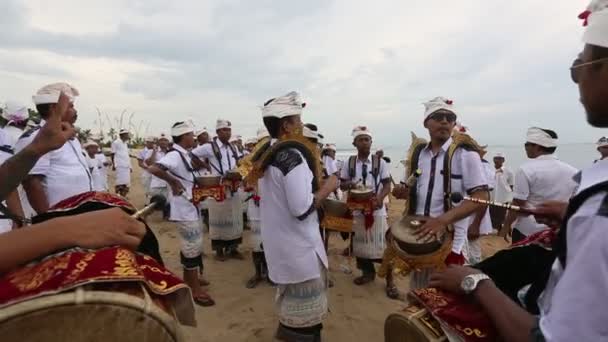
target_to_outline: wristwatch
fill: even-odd
[[[487,275],[482,273],[478,273],[476,274],[472,274],[465,277],[462,281],[460,286],[465,293],[466,294],[470,294],[474,292],[480,282],[491,278]]]

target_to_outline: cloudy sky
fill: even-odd
[[[520,144],[528,126],[535,125],[555,129],[564,142],[590,142],[603,132],[587,126],[576,86],[570,81],[568,67],[582,46],[580,39],[583,29],[576,16],[586,7],[586,0],[466,1],[425,0],[366,1],[348,0],[272,1],[200,0],[106,0],[102,1],[60,0],[1,0],[2,26],[0,33],[0,100],[16,100],[30,103],[32,93],[47,82],[68,81],[82,92],[77,102],[80,126],[95,128],[96,108],[111,116],[134,112],[134,122],[149,122],[151,134],[167,130],[174,121],[191,117],[200,126],[213,127],[217,117],[233,120],[236,132],[251,136],[261,124],[259,106],[269,98],[297,89],[308,103],[304,120],[317,123],[329,139],[345,145],[353,125],[366,124],[376,133],[375,141],[385,146],[409,144],[409,130],[422,134],[422,102],[439,95],[453,99],[461,119],[481,142],[489,144]]]

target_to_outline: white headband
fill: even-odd
[[[119,135],[128,134],[129,134],[129,131],[126,129],[120,129],[119,134]]]
[[[171,128],[171,134],[173,137],[177,137],[190,133],[194,133],[195,129],[195,128],[190,121],[186,121],[179,124]]]
[[[585,24],[587,28],[583,36],[583,41],[587,44],[608,48],[608,0],[594,0],[589,5],[586,11],[579,15],[579,18],[585,19]]]
[[[314,139],[318,141],[318,137],[319,139],[317,132],[316,132],[305,126],[303,128],[303,136],[307,138]]]
[[[33,101],[36,105],[43,104],[51,104],[58,103],[59,97],[62,92],[69,98],[70,102],[74,102],[75,97],[80,95],[79,94],[78,90],[72,86],[66,83],[61,82],[47,85],[38,90],[36,94],[32,97]]]
[[[502,158],[504,159],[505,157],[503,153],[501,152],[497,152],[496,154],[495,152],[494,158]]]
[[[334,151],[338,150],[337,149],[335,144],[326,144],[324,149]]]
[[[98,147],[98,144],[96,142],[92,141],[87,141],[83,146],[85,149],[89,147],[94,146]]]
[[[537,145],[548,148],[557,147],[557,139],[552,138],[548,133],[537,127],[532,127],[528,129],[526,139],[527,142],[536,144]]]
[[[205,133],[208,133],[207,129],[204,126],[203,128],[195,133],[195,134],[197,137]]]
[[[299,94],[293,91],[283,96],[279,97],[272,100],[262,108],[262,113],[263,117],[269,117],[282,118],[290,116],[298,115],[302,115],[303,109],[306,105],[302,101]]]
[[[258,140],[257,138],[253,137],[251,138],[247,138],[249,139],[245,140],[245,145],[252,144],[257,144]]]
[[[161,139],[168,140],[169,140],[167,136],[165,135],[167,134],[161,133],[159,137],[158,136],[158,140],[163,140]]]
[[[20,123],[26,121],[29,117],[29,115],[27,107],[19,103],[13,102],[6,102],[2,112],[2,116],[11,123],[12,122],[16,122]]]
[[[231,128],[231,122],[227,120],[219,119],[218,119],[216,123],[216,131],[222,129],[227,128]]]
[[[597,147],[604,147],[608,146],[608,138],[604,137],[603,137],[599,139],[597,143],[596,142]]]
[[[370,138],[374,138],[373,137],[372,133],[368,130],[366,126],[357,126],[352,130],[352,134],[353,140],[355,140],[360,136],[366,135],[370,137]]]
[[[434,113],[440,110],[446,110],[451,112],[455,114],[453,106],[453,101],[447,99],[443,97],[437,97],[423,104],[425,105],[424,119],[425,121]]]
[[[145,142],[154,142],[156,139],[157,138],[153,136],[149,136],[145,138]]]

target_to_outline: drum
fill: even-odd
[[[347,203],[337,200],[327,199],[323,203],[323,207],[325,214],[322,221],[321,226],[325,229],[348,233],[352,232],[352,225],[353,223],[349,208]]]
[[[348,199],[349,201],[362,202],[366,202],[371,200],[374,195],[374,191],[371,189],[353,189],[348,192]]]
[[[224,177],[224,179],[232,181],[241,181],[242,179],[242,174],[235,170],[230,170],[232,171],[227,171]]]
[[[399,312],[389,315],[385,321],[384,330],[385,342],[432,342],[449,341],[442,329],[440,324],[431,314],[428,310],[421,306],[412,304]]]
[[[79,287],[69,292],[37,298],[16,304],[0,310],[0,335],[4,341],[34,341],[61,342],[65,341],[78,342],[106,341],[117,342],[137,341],[146,342],[173,342],[183,340],[172,308],[167,299],[152,293],[143,285],[136,283],[99,283]]]
[[[199,187],[206,188],[218,186],[221,184],[221,176],[209,175],[204,175],[206,176],[201,176],[196,178],[197,184]]]

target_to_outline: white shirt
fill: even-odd
[[[14,155],[10,151],[10,146],[7,144],[11,142],[7,138],[7,134],[4,132],[0,132],[0,144],[3,148],[0,148],[0,165]],[[0,233],[4,233],[12,230],[12,226],[13,224],[12,220],[8,219],[0,219]],[[1,202],[6,206],[6,201]]]
[[[367,159],[368,160],[362,161],[358,156],[355,165],[355,176],[352,180],[349,174],[349,163],[347,160],[342,169],[340,177],[343,180],[351,181],[355,183],[360,183],[369,189],[375,189],[375,193],[378,194],[383,191],[383,187],[382,181],[390,179],[389,169],[386,162],[382,159],[380,159],[379,170],[376,180],[372,174],[372,155],[370,154]],[[387,216],[386,206],[383,207],[375,211],[373,216]],[[366,177],[363,177],[363,165],[366,165]],[[361,215],[361,211],[357,211],[353,214]]]
[[[86,158],[83,152],[80,143],[77,139],[70,139],[62,147],[56,150],[49,152],[41,157],[30,171],[29,175],[39,175],[44,176],[43,184],[49,205],[52,206],[58,202],[67,198],[89,191],[93,190],[93,181],[91,176]],[[31,133],[23,135],[16,144],[15,150],[20,151],[30,144],[39,131],[39,129]],[[41,125],[45,124],[43,119]]]
[[[576,187],[573,177],[578,170],[571,166],[559,160],[553,155],[542,155],[542,156],[532,159],[521,165],[516,174],[513,194],[513,198],[527,201],[527,206],[533,207],[547,201],[552,200],[567,202],[574,192]],[[526,236],[542,230],[545,226],[537,223],[533,216],[519,216],[513,226]]]
[[[324,156],[323,159],[323,163],[325,170],[327,173],[327,175],[331,175],[336,174],[339,172],[336,161],[330,157],[328,156]]]
[[[566,269],[564,270],[558,260],[554,262],[547,286],[538,301],[541,315],[539,325],[546,341],[605,341],[608,334],[608,316],[606,296],[608,288],[608,220],[605,209],[607,196],[605,191],[590,197],[568,221]],[[608,161],[601,161],[582,171],[579,192],[601,182],[608,180]]]
[[[99,161],[99,166],[100,179],[102,179],[104,185],[107,184],[108,171],[107,168],[109,167],[103,164],[108,163],[108,160],[106,156],[101,152],[96,154],[95,158]]]
[[[327,268],[328,262],[323,243],[319,230],[319,220],[313,205],[314,197],[312,191],[312,183],[313,175],[303,157],[297,150],[290,149],[279,152],[280,156],[275,156],[280,162],[273,162],[266,170],[265,174],[258,182],[259,194],[261,198],[260,205],[260,216],[263,227],[262,236],[270,277],[276,284],[290,284],[299,283],[321,277],[318,259]]]
[[[452,142],[451,137],[441,148],[437,154],[433,156],[430,144],[421,151],[417,168],[422,170],[422,174],[418,178],[416,189],[417,194],[416,215],[438,217],[445,213],[444,206],[444,193],[443,178],[443,167],[445,155]],[[479,155],[477,152],[457,148],[452,157],[451,168],[451,193],[459,192],[464,195],[479,187],[487,186],[486,174]],[[455,230],[452,251],[458,255],[461,251],[466,241],[469,222],[469,217],[453,223]],[[454,202],[452,206],[458,206]]]
[[[131,166],[130,158],[129,153],[129,148],[127,143],[118,138],[111,144],[112,153],[114,153],[114,159],[115,167],[120,168],[130,168]]]
[[[179,180],[185,190],[188,198],[192,198],[192,189],[195,181],[194,177],[198,175],[197,171],[192,172],[187,169],[183,160],[185,159],[189,168],[192,168],[191,158],[188,152],[178,144],[173,144],[173,150],[165,155],[158,163],[167,169],[171,176]],[[170,221],[195,221],[199,220],[199,210],[192,202],[182,195],[180,196],[170,196],[170,204],[171,208]],[[180,153],[184,158],[180,158]]]
[[[192,154],[201,159],[210,162],[211,172],[214,175],[225,175],[227,171],[234,170],[237,166],[237,161],[234,157],[230,144],[223,144],[218,138],[214,138],[218,145],[221,157],[221,162],[217,160],[216,156],[213,152],[213,148],[211,143],[209,143],[199,146],[192,150]],[[238,157],[239,152],[235,149]]]
[[[101,191],[105,190],[103,181],[100,170],[103,166],[100,161],[96,156],[92,158],[86,153],[87,164],[91,173],[93,188],[94,191]]]
[[[494,170],[495,187],[491,192],[491,200],[501,203],[508,203],[512,201],[513,197],[513,192],[512,187],[514,184],[514,176],[512,171],[504,166],[500,167],[502,168],[497,169],[493,168]]]
[[[5,144],[14,147],[16,143],[21,136],[24,132],[24,131],[16,127],[11,125],[7,125],[2,129],[6,134],[6,138],[7,140]]]
[[[152,176],[150,186],[152,188],[164,188],[168,186],[168,184],[163,180],[153,175]],[[155,165],[154,164],[159,162],[166,154],[167,153],[161,150],[162,149],[157,149],[154,160],[152,161],[151,165]],[[154,150],[150,149],[142,159],[146,160],[151,158],[153,153],[154,153]]]

